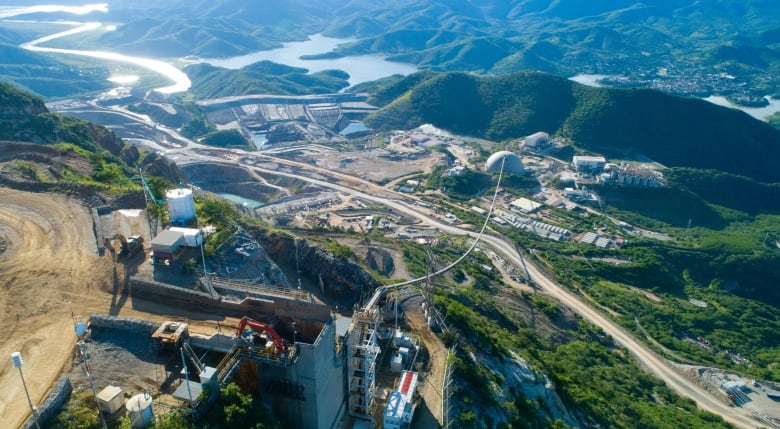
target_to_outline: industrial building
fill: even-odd
[[[491,155],[487,160],[485,166],[485,170],[490,173],[498,173],[501,169],[503,163],[504,172],[520,175],[524,174],[525,170],[521,160],[516,154],[508,151],[500,151]]]
[[[408,426],[411,422],[414,414],[415,404],[414,397],[416,390],[418,374],[414,372],[404,371],[399,380],[396,390],[390,393],[388,397],[384,413],[383,429],[400,429]]]
[[[539,131],[529,136],[525,137],[523,144],[523,148],[531,152],[541,152],[544,148],[550,144],[550,138],[548,133]]]
[[[169,230],[164,230],[155,237],[151,242],[152,252],[152,263],[159,265],[169,265],[179,258],[183,250],[182,244],[184,243],[184,235],[180,232]]]
[[[535,212],[542,207],[542,204],[536,202],[526,198],[522,197],[512,201],[510,204],[510,210],[518,212],[524,214],[530,214]]]
[[[214,392],[220,390],[207,388],[226,384],[242,369],[248,374],[257,374],[261,397],[286,428],[317,429],[339,428],[347,412],[346,380],[346,348],[343,339],[339,339],[334,318],[328,306],[292,299],[278,298],[252,302],[252,314],[257,320],[243,317],[234,335],[219,333],[209,337],[195,334],[184,334],[183,349],[195,369],[172,396],[186,403],[193,403],[196,415],[208,412],[197,408],[208,404],[199,393]],[[202,356],[214,351],[226,354],[216,367],[204,366],[197,354],[197,350],[207,350]],[[166,330],[162,325],[152,338],[166,339],[170,336],[157,334]],[[181,324],[174,324],[167,331],[180,332]]]
[[[151,243],[152,249],[152,263],[158,265],[169,265],[180,257],[185,247],[197,247],[201,245],[203,241],[201,230],[189,228],[172,227],[163,231],[154,238]]]
[[[572,162],[577,172],[582,173],[594,174],[599,173],[603,170],[606,164],[606,158],[599,156],[574,156]]]

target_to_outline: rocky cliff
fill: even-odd
[[[353,303],[358,302],[363,293],[373,291],[379,284],[374,278],[359,265],[349,260],[336,258],[326,250],[303,239],[297,239],[290,235],[257,227],[251,227],[249,232],[266,250],[270,256],[280,265],[294,265],[296,260],[296,247],[299,260],[299,266],[303,274],[318,281],[322,280],[322,291],[325,296],[340,299],[346,299]]]

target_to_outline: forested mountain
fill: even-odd
[[[483,77],[461,73],[446,73],[420,76],[414,75],[377,90],[376,100],[385,100],[388,93],[395,94],[401,89],[410,89],[367,119],[367,123],[378,128],[408,128],[428,123],[459,133],[499,140],[522,137],[541,130],[567,137],[579,148],[620,157],[643,155],[668,166],[677,166],[715,169],[768,182],[780,182],[780,131],[737,110],[720,107],[699,99],[671,96],[655,90],[599,88],[588,87],[560,77],[538,72],[522,72],[494,77]]]
[[[242,94],[254,94],[263,93],[285,95],[296,95],[334,93],[348,86],[349,75],[345,72],[338,70],[330,70],[309,74],[307,69],[287,66],[266,61],[261,61],[236,70],[230,70],[203,63],[195,64],[186,67],[185,71],[192,81],[193,85],[190,90],[199,98],[212,98]]]
[[[342,0],[266,2],[249,2],[237,0],[196,1],[174,0],[163,2],[109,0],[107,13],[94,12],[83,19],[118,23],[116,30],[67,41],[69,46],[100,47],[137,55],[226,57],[274,47],[285,41],[301,40],[315,33],[358,40],[339,47],[338,54],[382,53],[392,60],[411,62],[425,69],[501,73],[531,69],[561,74],[598,73],[626,76],[625,84],[636,86],[654,86],[671,93],[736,95],[757,102],[766,94],[776,94],[780,85],[780,3],[763,0],[702,0],[693,3],[679,0],[615,0],[604,2],[517,0],[400,0],[393,2]],[[2,30],[0,40],[19,40],[8,30]],[[58,18],[58,14],[32,14],[22,18]],[[67,42],[54,40],[53,45]],[[62,19],[73,19],[64,13]]]

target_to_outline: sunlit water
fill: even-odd
[[[738,105],[731,102],[724,97],[715,95],[712,95],[703,99],[717,105],[733,108],[741,110],[758,119],[764,121],[775,113],[780,112],[780,99],[771,98],[770,96],[763,97],[770,103],[766,106],[757,108]],[[609,75],[589,74],[579,74],[568,79],[588,86],[597,87],[606,87],[600,81],[605,78],[610,77]]]
[[[320,54],[330,52],[340,44],[353,41],[352,39],[340,39],[325,37],[319,34],[310,36],[307,41],[285,43],[282,47],[224,59],[212,58],[201,59],[201,61],[219,67],[231,69],[237,69],[264,60],[295,67],[305,68],[312,72],[336,69],[346,71],[350,76],[349,83],[353,85],[363,82],[370,81],[395,74],[407,75],[419,70],[413,64],[388,61],[381,55],[366,55],[348,56],[340,58],[315,60],[301,59],[301,56]]]

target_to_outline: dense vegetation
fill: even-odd
[[[278,422],[273,419],[260,401],[248,393],[243,392],[236,384],[231,383],[220,389],[219,397],[205,419],[196,423],[192,422],[187,410],[172,410],[158,417],[149,429],[203,429],[225,427],[256,429],[280,429]],[[45,427],[55,429],[98,429],[103,428],[96,411],[96,405],[91,391],[84,389],[73,393],[73,397],[58,415],[48,421]],[[109,419],[106,423],[110,429],[130,429],[132,425],[129,416]]]
[[[349,75],[344,72],[337,70],[329,70],[308,74],[308,70],[301,68],[287,66],[266,61],[261,61],[236,70],[231,70],[213,66],[208,64],[196,64],[188,66],[185,70],[193,82],[190,91],[200,98],[212,98],[228,96],[251,94],[263,94],[298,95],[313,94],[334,93],[348,86]]]
[[[393,2],[359,2],[347,0],[293,1],[271,4],[225,0],[170,1],[163,3],[145,0],[111,5],[110,12],[92,15],[93,20],[121,23],[115,31],[91,33],[49,43],[54,46],[110,49],[132,54],[165,57],[199,56],[204,57],[233,56],[279,46],[280,42],[305,39],[309,35],[321,32],[330,36],[360,39],[338,48],[336,53],[319,53],[318,57],[351,54],[381,53],[393,60],[410,62],[434,70],[465,70],[496,74],[531,69],[567,75],[586,72],[628,76],[635,84],[654,85],[685,94],[737,93],[754,97],[768,95],[777,87],[780,58],[776,8],[772,2],[751,0],[736,4],[729,0],[710,0],[693,4],[679,0],[649,3],[623,0],[588,5],[578,0],[564,0],[551,3],[528,0],[503,0],[443,2],[439,0],[400,0]],[[0,41],[17,45],[28,39],[14,37],[12,25],[8,35],[0,33]],[[68,14],[54,14],[51,18],[73,19]]]
[[[107,13],[95,13],[87,17],[95,21],[119,23],[115,31],[94,31],[48,42],[47,46],[77,49],[100,49],[153,57],[228,57],[279,47],[282,42],[305,39],[312,34],[359,39],[340,45],[336,50],[307,56],[321,59],[357,54],[377,53],[387,55],[390,60],[414,63],[423,69],[477,72],[494,75],[523,70],[539,70],[568,76],[580,73],[619,75],[612,83],[642,87],[654,87],[676,94],[695,95],[721,94],[750,105],[763,102],[762,96],[776,94],[780,65],[780,32],[777,28],[778,10],[771,1],[751,0],[736,5],[730,0],[711,0],[693,3],[677,0],[651,3],[622,0],[589,5],[573,0],[548,3],[529,0],[504,0],[444,2],[437,0],[400,0],[392,3],[339,0],[306,1],[293,0],[271,5],[231,0],[167,1],[142,0],[128,3],[112,3]],[[107,87],[107,70],[101,66],[90,70],[68,66],[63,58],[38,55],[16,47],[44,34],[42,28],[7,21],[0,25],[0,44],[5,44],[0,75],[41,94],[58,96]],[[46,19],[72,20],[74,16],[64,13],[45,14]]]
[[[108,75],[108,71],[99,67],[81,67],[59,62],[47,56],[25,50],[19,47],[5,44],[0,41],[0,58],[4,58],[0,66],[0,81],[9,81],[20,87],[46,97],[64,97],[76,94],[92,92],[109,88],[110,84],[106,79]]]
[[[459,335],[455,372],[460,381],[454,393],[454,403],[458,410],[457,425],[466,428],[489,427],[537,428],[546,427],[563,427],[562,422],[550,415],[544,401],[526,397],[520,388],[513,387],[511,381],[501,376],[501,366],[510,365],[509,356],[515,352],[530,362],[535,371],[548,375],[556,391],[570,412],[580,418],[583,426],[636,427],[730,427],[718,417],[698,410],[692,401],[680,398],[661,383],[639,369],[634,359],[600,330],[582,321],[574,320],[552,301],[539,294],[523,294],[519,296],[504,285],[495,271],[485,271],[483,267],[489,261],[484,254],[476,253],[460,267],[470,280],[462,285],[442,279],[435,289],[437,307],[441,309],[450,327],[458,329]],[[425,274],[427,258],[424,246],[404,242],[403,253],[407,267],[413,275]],[[445,240],[429,249],[438,265],[451,262],[466,242]],[[531,316],[506,303],[520,299],[535,311]],[[500,424],[490,418],[498,408],[509,422]],[[456,335],[451,331],[442,335],[451,346]],[[492,364],[480,364],[489,355]]]
[[[205,145],[221,147],[240,148],[255,150],[254,146],[237,130],[233,129],[231,130],[219,130],[211,132],[205,135],[201,141]]]
[[[665,165],[719,170],[765,182],[780,182],[780,172],[776,167],[780,161],[780,131],[739,111],[725,108],[697,99],[670,96],[657,91],[587,87],[559,77],[537,72],[523,72],[493,77],[482,77],[460,73],[437,74],[413,85],[412,89],[368,118],[366,123],[375,128],[395,127],[410,128],[426,122],[458,133],[494,139],[519,138],[540,130],[560,134],[571,139],[579,149],[624,157],[646,156]],[[404,87],[402,82],[393,83],[389,87]],[[420,77],[413,74],[409,79],[416,79]]]

